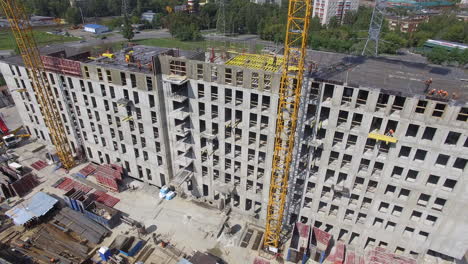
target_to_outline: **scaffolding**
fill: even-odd
[[[385,135],[376,133],[369,133],[368,136],[368,138],[377,140],[378,141],[383,141],[387,143],[395,143],[397,142],[397,138],[390,136]]]

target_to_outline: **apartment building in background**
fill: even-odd
[[[312,12],[312,16],[319,18],[322,25],[325,25],[329,23],[331,18],[336,17],[341,23],[346,13],[353,11],[357,11],[359,4],[359,0],[317,0],[313,2]]]
[[[286,221],[290,223],[301,222],[328,232],[333,238],[362,251],[378,246],[422,261],[427,255],[448,259],[461,259],[468,247],[464,234],[467,229],[468,215],[465,209],[468,199],[464,178],[467,174],[468,148],[468,110],[465,73],[460,69],[439,67],[385,58],[373,59],[312,51],[307,60],[318,62],[319,68],[305,77],[302,93],[292,168],[290,175]],[[127,49],[116,53],[114,58],[102,57],[89,61],[89,54],[74,53],[71,49],[44,55],[45,74],[52,86],[74,154],[99,163],[121,163],[130,177],[154,186],[173,185],[178,191],[222,209],[228,207],[259,225],[264,225],[268,200],[280,75],[281,56],[276,63],[268,56],[229,53],[229,58],[205,56],[205,52],[190,52],[154,47],[134,46],[131,60],[126,61]],[[0,62],[0,68],[11,90],[24,89],[28,92],[13,93],[13,97],[28,131],[35,137],[51,144],[26,71],[17,56]],[[430,85],[424,82],[430,78],[434,79]]]

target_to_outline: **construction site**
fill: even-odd
[[[126,263],[145,264],[292,263],[375,264],[464,263],[468,244],[464,235],[468,228],[467,197],[463,181],[468,169],[468,75],[465,69],[431,65],[406,58],[357,56],[308,50],[306,44],[311,3],[291,0],[284,48],[264,49],[259,55],[226,47],[192,51],[129,44],[121,50],[104,50],[96,54],[64,45],[37,48],[21,5],[14,1],[0,0],[22,54],[0,60],[0,68],[16,106],[15,111],[1,109],[0,128],[2,132],[0,178],[1,201],[0,256],[5,263]]]

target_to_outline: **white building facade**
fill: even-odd
[[[337,17],[339,21],[342,21],[346,13],[353,11],[357,11],[359,4],[359,0],[316,0],[313,5],[312,16],[315,17],[319,17],[321,24],[325,25],[329,23],[330,19],[333,17]]]

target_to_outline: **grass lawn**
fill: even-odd
[[[72,41],[80,40],[80,38],[72,37],[61,36],[57,35],[49,34],[43,31],[34,31],[34,36],[38,45],[41,46],[54,43],[60,43]],[[13,35],[11,31],[1,31],[0,34],[0,50],[4,50],[15,49],[16,45]]]
[[[224,42],[218,41],[211,41],[207,40],[197,41],[182,41],[172,38],[157,38],[155,39],[136,40],[132,42],[134,42],[143,45],[163,47],[172,48],[179,48],[183,50],[208,49],[206,48],[212,47],[216,48],[224,46]],[[247,50],[249,49],[249,43],[242,43],[232,42],[228,44],[228,49]],[[260,44],[256,44],[255,49],[258,54],[264,46]]]

